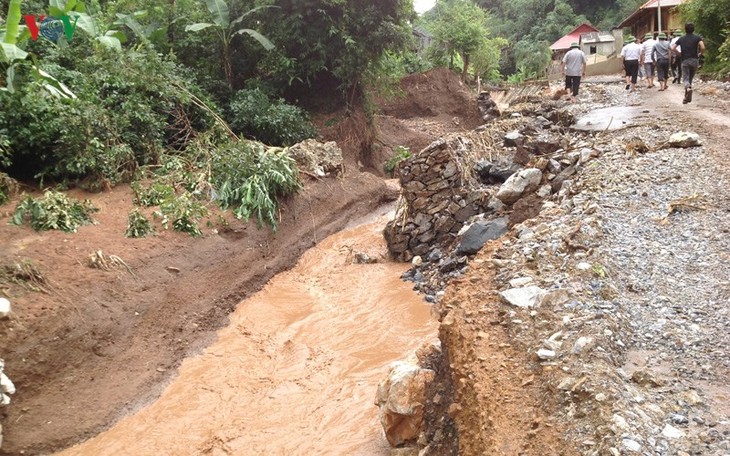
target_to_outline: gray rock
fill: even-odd
[[[515,288],[509,289],[499,293],[500,297],[506,302],[517,307],[525,308],[530,307],[535,307],[539,305],[542,299],[546,295],[546,291],[537,286],[527,286],[525,287]]]
[[[668,438],[673,439],[678,439],[684,436],[686,434],[681,430],[676,428],[668,424],[667,423],[662,431],[662,435]]]
[[[537,354],[538,358],[542,360],[550,360],[556,358],[556,352],[552,350],[546,349],[538,349]]]
[[[459,245],[455,251],[458,256],[475,254],[484,246],[486,242],[496,239],[500,237],[507,232],[508,226],[508,217],[501,217],[488,222],[478,222],[474,224],[466,230]]]
[[[504,137],[504,147],[515,147],[519,144],[523,143],[526,137],[516,130],[508,132]]]
[[[511,204],[515,202],[523,196],[537,189],[542,179],[542,172],[536,168],[528,168],[513,175],[502,185],[496,195],[497,198],[506,204]]]
[[[622,443],[624,448],[629,451],[638,453],[641,449],[641,444],[631,439],[623,439]]]
[[[673,147],[678,147],[682,148],[689,147],[695,147],[701,145],[701,140],[699,135],[695,133],[691,132],[678,132],[671,135],[669,139],[669,145]]]

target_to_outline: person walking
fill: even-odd
[[[685,25],[685,35],[679,38],[673,47],[671,47],[671,51],[681,57],[681,68],[685,90],[685,95],[683,101],[684,105],[692,101],[692,83],[699,64],[699,59],[705,51],[705,45],[702,37],[693,33],[695,29],[693,22]]]
[[[654,67],[653,52],[656,42],[653,38],[653,33],[648,33],[644,35],[644,40],[641,46],[642,48],[642,55],[641,53],[640,63],[644,70],[647,81],[647,88],[654,88]]]
[[[620,53],[622,68],[625,72],[626,80],[626,90],[635,91],[639,67],[639,62],[643,48],[638,43],[638,39],[633,36],[629,36],[627,40],[627,44],[623,47]]]
[[[671,67],[673,79],[672,83],[681,83],[682,78],[681,65],[679,56],[670,51]],[[682,30],[676,29],[672,34],[672,38],[670,42],[670,49],[675,45],[677,41],[683,34]],[[682,51],[679,47],[677,51]]]
[[[668,81],[670,62],[670,45],[664,32],[658,34],[658,40],[654,47],[652,55],[652,59],[656,63],[657,77],[660,86],[659,90],[662,91],[667,90],[668,86]]]
[[[585,53],[580,49],[579,44],[574,42],[575,43],[571,43],[570,49],[565,55],[562,60],[562,73],[565,78],[565,89],[571,91],[570,100],[576,103],[581,80],[581,77],[585,77],[585,73],[587,64],[587,59]]]

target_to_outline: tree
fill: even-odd
[[[223,0],[206,0],[206,4],[212,16],[213,23],[198,23],[187,26],[184,30],[196,32],[209,28],[214,30],[219,38],[222,46],[222,53],[224,73],[229,86],[232,87],[233,83],[233,75],[230,50],[232,41],[235,36],[242,34],[247,34],[256,40],[267,50],[271,50],[275,47],[268,39],[258,32],[254,30],[246,28],[237,28],[244,19],[265,6],[251,9],[233,21],[230,20],[230,12],[228,4]]]
[[[335,79],[343,90],[359,86],[361,79],[372,62],[378,62],[385,52],[405,49],[412,35],[409,21],[416,17],[411,0],[256,0],[263,4],[270,4],[275,1],[278,8],[268,11],[261,24],[263,32],[277,43],[278,64],[285,66],[281,71],[289,81],[301,80],[306,84],[311,84],[316,80]],[[269,69],[269,77],[276,78],[279,72],[275,67]]]
[[[435,19],[431,26],[434,36],[435,45],[446,51],[449,58],[458,53],[463,63],[462,79],[466,80],[472,56],[479,50],[485,50],[489,45],[487,38],[489,34],[487,27],[488,16],[484,11],[469,0],[439,0],[435,8]]]
[[[730,27],[730,0],[691,0],[680,6],[680,11],[684,19],[695,24],[695,32],[703,37],[707,50],[708,58],[708,62],[713,62],[717,60],[718,56],[718,50],[727,38],[726,29]]]

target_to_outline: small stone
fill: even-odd
[[[624,448],[629,451],[634,452],[640,452],[641,448],[641,445],[637,442],[633,440],[629,439],[623,439],[622,443]]]
[[[521,278],[516,278],[509,281],[509,285],[513,288],[517,288],[522,287],[528,284],[533,282],[533,279],[530,277],[519,277]]]
[[[670,417],[673,423],[678,424],[688,424],[689,422],[688,418],[686,416],[679,414],[671,414]]]
[[[677,439],[682,437],[686,434],[684,432],[668,424],[667,424],[662,431],[662,435],[668,438],[673,439]]]
[[[10,301],[8,299],[4,298],[0,298],[0,319],[8,319],[12,310]]]
[[[413,266],[421,266],[423,262],[422,257],[417,255],[415,256],[414,256],[411,262]]]
[[[539,349],[537,352],[537,356],[542,360],[550,360],[556,358],[556,352],[552,350],[544,349]]]
[[[698,134],[691,132],[678,132],[671,135],[669,139],[669,145],[673,147],[678,147],[683,148],[700,146],[701,144],[700,136]]]
[[[661,379],[657,377],[654,373],[649,370],[643,369],[639,369],[632,374],[631,379],[636,383],[643,386],[652,386],[656,387],[664,385],[665,382]]]
[[[362,252],[358,252],[354,254],[353,263],[356,264],[369,264],[376,263],[377,259],[371,257],[366,253]]]
[[[589,337],[579,337],[574,344],[571,350],[572,355],[573,354],[579,354],[584,351],[584,350],[587,346],[593,342],[593,339]]]
[[[580,271],[588,271],[592,269],[592,265],[589,263],[585,262],[581,262],[576,265],[576,269]]]
[[[603,393],[598,393],[597,395],[596,393],[595,400],[598,402],[604,402],[607,398],[607,396]]]

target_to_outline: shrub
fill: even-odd
[[[87,55],[78,56],[80,45],[59,50],[49,46],[43,60],[43,67],[69,86],[79,98],[61,99],[51,96],[23,70],[16,73],[16,89],[14,93],[0,92],[0,165],[8,168],[16,176],[82,181],[93,189],[131,180],[138,166],[156,163],[165,148],[185,149],[189,139],[210,126],[210,114],[196,105],[190,97],[195,88],[185,70],[151,52],[127,51],[115,52],[99,49]],[[90,43],[85,52],[93,48]]]
[[[0,171],[0,205],[2,205],[9,201],[12,196],[17,190],[18,186],[16,181],[8,176],[8,175]]]
[[[286,103],[282,100],[270,100],[262,89],[256,88],[240,90],[234,94],[229,106],[229,120],[233,130],[245,136],[267,144],[279,146],[289,146],[306,139],[312,138],[317,135],[317,131],[311,123],[308,114],[303,109]]]
[[[211,170],[211,183],[217,194],[216,199],[221,209],[233,208],[234,217],[246,219],[255,216],[260,227],[264,222],[276,230],[277,221],[278,197],[293,194],[302,187],[298,177],[298,171],[294,159],[286,153],[286,149],[274,148],[266,149],[263,144],[249,141],[241,141],[215,151],[212,156]]]
[[[154,229],[150,222],[138,209],[133,209],[128,216],[128,225],[124,236],[131,238],[140,238],[145,237],[150,234],[154,233]]]
[[[44,197],[35,199],[29,196],[22,200],[16,207],[12,222],[17,225],[21,224],[27,219],[34,230],[38,231],[55,229],[67,232],[76,232],[79,226],[92,223],[91,213],[98,211],[87,199],[82,202],[68,198],[65,194],[50,190],[45,192]]]
[[[131,187],[135,194],[134,204],[147,207],[160,205],[166,200],[175,198],[175,191],[172,185],[159,181],[154,181],[146,188],[142,188],[138,182],[133,183]]]
[[[399,163],[404,160],[410,158],[412,154],[410,153],[409,149],[403,146],[399,146],[395,148],[393,157],[390,158],[384,165],[384,169],[385,173],[389,176],[393,176],[394,171],[398,164]]]
[[[201,218],[207,215],[207,209],[200,203],[189,193],[185,192],[181,196],[168,198],[160,204],[160,210],[155,212],[155,216],[159,218],[164,228],[168,229],[170,224],[175,231],[188,233],[195,237],[203,236],[198,224]]]

